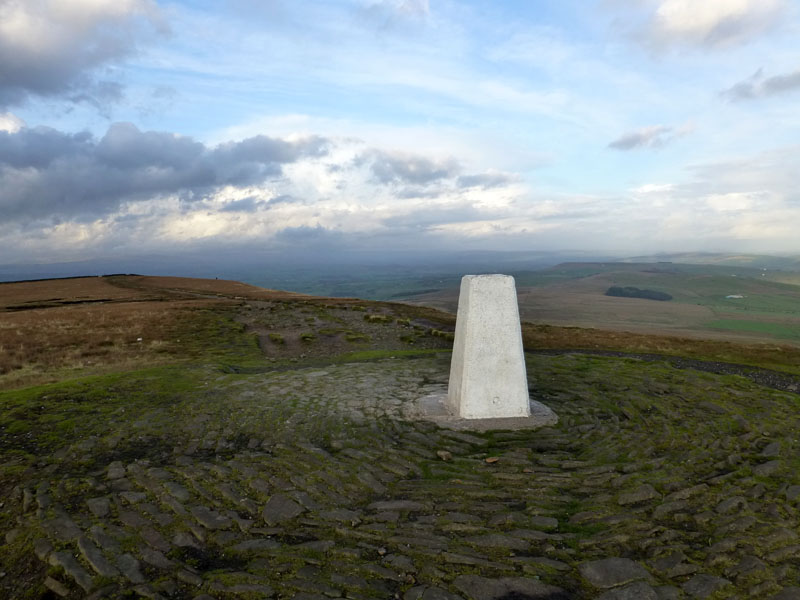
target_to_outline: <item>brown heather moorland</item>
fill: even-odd
[[[127,370],[196,356],[200,351],[198,337],[211,312],[234,306],[241,298],[289,298],[297,294],[267,290],[232,281],[165,277],[127,276],[107,276],[6,283],[0,283],[0,389],[52,382],[71,376],[105,373],[116,370]]]
[[[214,335],[206,329],[221,313],[230,313],[247,301],[301,301],[315,306],[333,302],[340,305],[400,308],[431,326],[453,331],[455,315],[427,307],[337,298],[318,298],[290,292],[264,289],[235,281],[128,275],[0,283],[0,390],[50,382],[81,375],[98,374],[196,358],[212,340],[203,337]],[[586,350],[657,354],[745,364],[795,373],[800,372],[800,347],[773,342],[745,343],[736,339],[704,339],[696,334],[689,336],[623,331],[595,328],[523,323],[523,338],[526,351],[582,349]],[[290,341],[304,331],[303,323],[288,322],[280,329]],[[267,336],[262,327],[240,315],[234,318],[254,335]],[[288,357],[308,353],[308,347],[292,344],[279,350]],[[261,343],[267,355],[276,355],[274,345]],[[325,354],[317,344],[318,354]]]

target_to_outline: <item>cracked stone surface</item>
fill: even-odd
[[[41,591],[67,598],[301,598],[448,599],[531,598],[797,598],[799,569],[798,462],[795,437],[800,425],[797,395],[762,387],[745,379],[614,357],[528,356],[529,378],[536,398],[559,414],[559,423],[541,429],[457,431],[407,417],[417,399],[447,383],[448,353],[409,359],[393,359],[265,373],[223,373],[210,366],[196,372],[204,392],[195,399],[123,419],[89,447],[80,439],[59,455],[42,457],[36,472],[3,503],[16,522],[8,537],[41,569]],[[711,411],[700,399],[724,409]]]

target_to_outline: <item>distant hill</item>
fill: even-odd
[[[705,253],[686,253],[660,254],[649,256],[640,256],[627,258],[622,261],[628,263],[650,263],[654,262],[720,266],[737,267],[743,267],[800,272],[800,256],[780,256],[749,254]]]

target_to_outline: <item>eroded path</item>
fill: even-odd
[[[161,407],[128,415],[122,407],[109,423],[107,434],[79,440],[55,455],[40,456],[36,473],[16,489],[3,506],[18,522],[6,536],[5,556],[29,557],[40,583],[54,595],[70,598],[402,598],[406,599],[567,598],[797,598],[800,523],[796,502],[800,495],[796,434],[799,425],[797,395],[761,387],[748,379],[674,368],[662,362],[576,355],[527,357],[534,395],[561,415],[560,424],[543,430],[473,434],[440,430],[429,423],[404,420],[410,402],[447,382],[448,353],[421,358],[386,360],[262,374],[225,374],[210,365],[194,372],[198,391]],[[7,597],[21,597],[25,592],[7,578],[0,581]]]

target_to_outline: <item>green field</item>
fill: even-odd
[[[728,319],[720,319],[706,324],[708,327],[718,329],[740,332],[762,334],[781,339],[800,341],[800,323],[790,324],[746,320]]]

